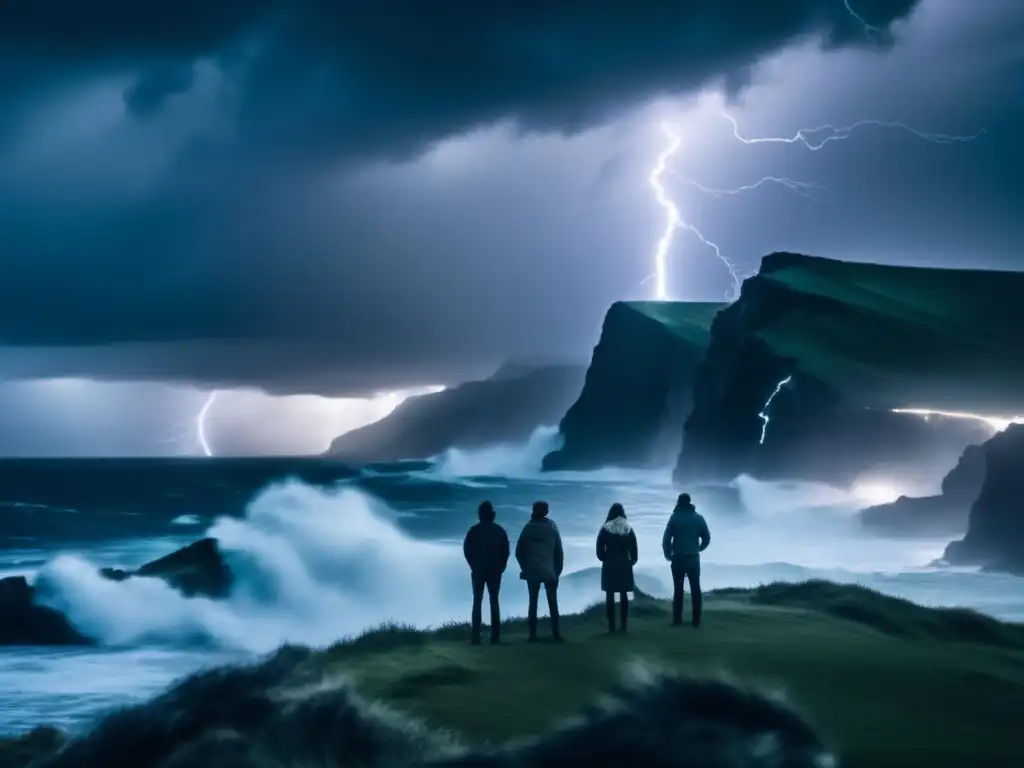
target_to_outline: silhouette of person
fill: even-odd
[[[561,536],[555,523],[548,518],[549,507],[546,501],[538,501],[533,504],[531,518],[524,527],[517,541],[515,555],[521,569],[520,578],[527,582],[529,600],[528,615],[529,641],[537,641],[537,623],[538,601],[541,586],[545,588],[551,622],[552,638],[555,642],[563,642],[560,630],[557,596],[558,581],[564,567],[564,554]]]
[[[696,511],[688,493],[681,493],[664,531],[662,545],[665,558],[670,561],[673,583],[673,626],[680,626],[682,621],[684,594],[684,581],[688,579],[692,596],[692,623],[695,628],[701,624],[702,596],[700,582],[700,555],[710,544],[711,538],[707,523],[703,516]]]
[[[495,522],[496,513],[490,501],[483,501],[478,508],[479,522],[470,527],[465,537],[463,548],[465,558],[470,567],[473,596],[471,620],[471,642],[476,645],[481,643],[482,603],[485,588],[488,595],[490,610],[490,644],[498,644],[500,640],[500,620],[499,593],[502,576],[506,568],[510,553],[509,539],[504,528]]]
[[[621,622],[621,629],[624,633],[627,629],[629,603],[627,594],[635,589],[635,583],[633,569],[638,560],[638,548],[636,536],[629,523],[623,506],[619,503],[614,503],[610,508],[605,522],[599,530],[596,545],[597,559],[602,562],[601,573],[601,588],[606,594],[606,606],[609,632],[615,632],[615,594],[619,593]]]

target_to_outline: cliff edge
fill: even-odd
[[[695,373],[709,342],[712,319],[726,304],[670,302],[615,302],[608,311],[579,397],[561,420],[559,427],[564,447],[545,456],[543,470],[587,470],[609,465],[629,467],[672,464],[679,451],[683,424],[689,412]]]
[[[739,299],[715,317],[705,358],[697,373],[691,411],[675,475],[677,481],[729,479],[743,473],[759,476],[791,476],[833,480],[850,479],[871,466],[883,465],[948,439],[915,426],[915,416],[890,412],[896,407],[1001,414],[1024,411],[1024,273],[893,266],[847,262],[789,253],[773,253],[763,258],[759,273],[744,282]],[[950,434],[947,449],[958,453],[972,440],[970,435]],[[902,436],[917,430],[918,436],[901,445]]]
[[[971,508],[967,531],[963,539],[949,543],[942,560],[952,565],[981,565],[988,570],[1003,571],[1024,575],[1024,470],[1024,425],[1013,424],[984,444],[985,476],[979,496]]]

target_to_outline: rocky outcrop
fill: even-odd
[[[233,575],[226,563],[215,539],[205,538],[149,563],[133,571],[105,568],[100,571],[104,577],[119,581],[138,576],[159,578],[188,597],[201,596],[217,599],[227,597],[233,583]]]
[[[487,380],[470,382],[439,392],[410,398],[384,419],[336,438],[325,455],[353,463],[383,462],[430,458],[450,448],[472,448],[481,446],[524,441],[539,427],[555,424],[579,393],[586,370],[578,365],[535,366],[508,364]]]
[[[563,446],[543,459],[544,470],[584,470],[607,466],[646,466],[671,464],[679,450],[683,424],[689,412],[695,373],[708,344],[712,319],[725,304],[670,302],[617,302],[609,309],[581,393],[559,424]]]
[[[789,477],[849,482],[869,468],[899,458],[916,461],[915,453],[945,441],[956,456],[972,440],[948,423],[937,432],[923,432],[912,415],[890,413],[893,408],[926,408],[945,411],[975,412],[981,403],[993,414],[1017,413],[1024,409],[1024,273],[934,269],[851,263],[787,253],[766,256],[757,275],[745,281],[739,299],[715,317],[707,352],[697,374],[691,410],[675,475],[677,481],[729,479],[743,473],[764,477]]]
[[[78,632],[61,612],[41,604],[40,597],[45,598],[46,584],[41,587],[31,584],[24,575],[0,579],[0,646],[11,645],[92,645],[95,641]],[[205,538],[131,571],[109,568],[101,569],[100,574],[115,581],[138,577],[159,578],[189,597],[201,596],[216,599],[228,597],[233,581],[233,576],[215,540],[211,538]]]
[[[943,478],[940,495],[924,497],[912,497],[902,496],[894,502],[869,507],[861,511],[861,520],[866,529],[886,536],[951,536],[962,535],[967,528],[971,506],[980,494],[985,478],[985,453],[983,445],[973,444],[966,447],[955,467]]]
[[[989,570],[1010,572],[1024,575],[1024,425],[1013,424],[984,444],[985,477],[979,496],[971,508],[966,535],[960,540],[949,543],[942,560],[950,565],[979,565]]]
[[[61,612],[34,603],[35,589],[23,575],[0,579],[0,646],[33,645],[60,646],[93,644],[91,640],[78,632]]]

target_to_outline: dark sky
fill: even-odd
[[[850,259],[1006,268],[1024,267],[1024,153],[1024,3],[1019,0],[849,0],[862,25],[841,0],[514,0],[431,2],[420,0],[186,0],[157,4],[110,0],[0,3],[0,375],[8,380],[53,376],[257,387],[280,393],[352,394],[461,380],[510,358],[586,360],[609,303],[650,294],[651,254],[664,221],[646,177],[664,142],[658,123],[667,119],[684,140],[664,180],[683,213],[748,274],[770,250],[788,249]],[[925,131],[962,135],[987,131],[971,143],[933,144],[898,130],[869,127],[813,153],[798,144],[742,145],[719,113],[722,97],[746,136],[791,135],[800,127],[871,119],[900,121]],[[688,299],[717,299],[730,288],[726,270],[696,238],[680,231],[670,255],[672,295]],[[767,175],[818,183],[815,202],[770,183],[743,196],[715,199],[685,184],[688,177],[715,189],[751,183]]]

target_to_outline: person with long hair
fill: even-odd
[[[638,547],[636,535],[628,521],[623,506],[619,503],[614,503],[610,508],[605,522],[599,530],[596,546],[597,558],[602,563],[601,574],[601,588],[606,594],[606,606],[609,632],[614,633],[616,629],[615,614],[615,595],[619,594],[621,631],[627,631],[629,603],[627,594],[635,590],[635,583],[633,569],[638,561]]]

